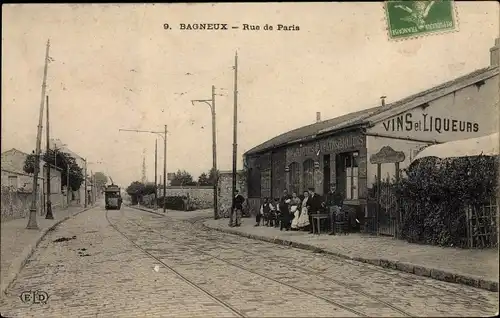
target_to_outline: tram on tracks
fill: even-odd
[[[119,210],[121,209],[122,199],[120,189],[120,187],[116,185],[112,184],[106,187],[104,191],[105,197],[105,208],[106,210],[115,209]]]

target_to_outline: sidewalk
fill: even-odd
[[[493,291],[498,291],[498,282],[499,260],[498,249],[472,250],[467,249],[445,248],[434,246],[412,244],[402,240],[398,240],[388,237],[371,236],[355,233],[347,235],[332,236],[324,234],[318,235],[309,234],[305,232],[281,231],[277,228],[266,227],[262,226],[255,227],[254,219],[244,218],[241,227],[229,228],[228,219],[210,220],[204,221],[205,227],[224,232],[283,245],[287,245],[308,250],[315,250],[345,258],[411,273],[421,276],[427,276],[439,280],[473,286]]]
[[[59,224],[67,219],[91,208],[91,205],[86,209],[80,206],[71,206],[67,209],[56,208],[53,210],[54,220],[48,220],[43,216],[37,215],[37,223],[40,230],[30,230],[26,229],[28,218],[16,219],[1,223],[1,248],[0,269],[1,289],[0,297],[3,297],[6,290],[15,279],[20,271],[34,251],[37,246],[49,230],[54,228]]]

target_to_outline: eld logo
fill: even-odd
[[[20,298],[23,303],[34,304],[46,304],[49,298],[48,294],[46,292],[38,290],[39,291],[26,291],[21,293]]]

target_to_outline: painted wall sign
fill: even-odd
[[[314,157],[322,153],[338,153],[347,150],[358,148],[364,146],[365,140],[364,136],[360,134],[354,135],[349,135],[334,137],[327,139],[318,141],[314,143],[302,145],[302,147],[298,146],[292,147],[287,149],[287,158],[289,162],[290,162],[297,158]]]
[[[386,132],[405,131],[412,131],[435,132],[439,133],[448,132],[479,132],[479,124],[476,122],[465,121],[444,117],[433,116],[424,113],[417,117],[415,114],[407,113],[382,122]]]

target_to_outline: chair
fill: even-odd
[[[348,221],[347,212],[343,211],[341,212],[336,214],[335,217],[334,228],[334,232],[337,234],[342,234],[347,235],[348,233]]]

